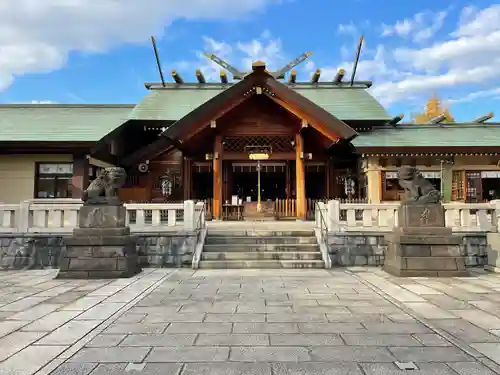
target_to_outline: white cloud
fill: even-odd
[[[443,11],[435,13],[428,11],[424,12],[420,12],[416,14],[410,19],[407,18],[397,22],[393,25],[382,24],[382,36],[392,36],[396,35],[405,38],[410,39],[418,43],[423,42],[431,38],[434,34],[436,32],[442,28],[445,19],[447,15],[447,11]]]
[[[454,35],[459,36],[472,36],[487,35],[499,29],[500,13],[500,4],[496,4],[482,10],[470,6],[464,8],[462,11],[458,28]]]
[[[383,105],[390,106],[395,103],[402,102],[413,105],[422,105],[433,91],[445,89],[449,92],[461,87],[478,91],[462,98],[450,99],[450,103],[476,100],[484,98],[498,98],[497,92],[493,86],[500,87],[500,6],[495,5],[481,10],[469,7],[463,9],[454,32],[449,34],[444,41],[413,48],[404,47],[390,48],[381,44],[372,46],[365,41],[356,75],[356,80],[373,80],[374,84],[370,91]],[[242,70],[249,70],[251,61],[264,60],[271,69],[276,69],[286,64],[294,56],[284,52],[281,41],[272,37],[270,33],[266,32],[257,39],[231,45],[205,37],[206,50],[215,53]],[[299,80],[308,80],[314,70],[321,68],[321,81],[331,81],[340,67],[346,70],[345,80],[349,80],[352,72],[356,42],[349,46],[344,45],[340,47],[340,64],[323,64],[313,57],[299,67]],[[427,34],[422,32],[440,23],[444,13],[434,13],[434,21],[420,28],[404,26],[404,21],[399,21],[398,35],[404,34],[407,27],[409,38],[425,39]],[[199,62],[210,79],[218,79],[220,67],[204,59]],[[411,18],[412,22],[423,26],[428,13],[420,12],[418,16]]]
[[[341,34],[354,35],[359,33],[357,28],[352,21],[348,24],[339,24],[338,29],[338,33]]]
[[[57,102],[50,100],[33,100],[29,103],[32,104],[57,104]]]
[[[452,104],[469,102],[473,102],[479,99],[487,99],[500,100],[500,88],[494,88],[492,89],[484,90],[472,92],[464,96],[459,98],[449,99],[446,101],[448,104]]]
[[[32,101],[27,101],[13,102],[10,104],[28,104],[39,105],[58,104],[58,102],[50,100],[30,100]]]
[[[48,72],[60,68],[65,65],[69,53],[73,51],[92,52],[101,52],[121,43],[145,43],[151,35],[161,35],[166,27],[175,19],[218,19],[237,18],[250,12],[262,9],[269,3],[279,2],[281,0],[171,0],[167,2],[160,0],[42,0],[1,0],[0,5],[0,91],[11,85],[15,77],[28,73]]]
[[[500,5],[495,5],[481,10],[469,7],[463,8],[456,30],[450,34],[447,40],[420,48],[396,48],[391,56],[384,56],[384,62],[399,72],[399,76],[395,77],[381,75],[374,86],[372,93],[378,97],[382,102],[388,105],[395,102],[403,101],[416,94],[427,95],[434,90],[448,88],[449,90],[466,85],[491,85],[498,84],[500,80]],[[469,100],[475,100],[473,95]]]
[[[175,62],[172,64],[177,70],[185,72],[187,74],[194,74],[195,69],[200,69],[205,77],[209,81],[219,81],[219,75],[221,70],[227,70],[205,57],[202,52],[212,53],[221,59],[225,61],[242,73],[251,71],[252,63],[260,60],[265,62],[267,69],[271,71],[280,69],[284,66],[292,59],[284,52],[281,40],[273,37],[269,31],[264,31],[258,38],[247,41],[240,41],[232,45],[223,41],[219,41],[209,37],[203,37],[204,44],[203,51],[197,52],[197,61],[185,61]],[[233,78],[230,74],[229,79]]]

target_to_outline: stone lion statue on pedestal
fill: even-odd
[[[398,181],[400,186],[405,190],[408,199],[403,203],[436,204],[441,202],[441,194],[429,181],[424,178],[417,168],[409,166],[404,166],[398,169]]]
[[[119,167],[109,167],[102,170],[95,180],[91,182],[87,189],[83,192],[82,199],[85,203],[93,204],[98,203],[98,204],[109,203],[119,201],[118,194],[119,190],[125,183],[127,175],[124,169]]]

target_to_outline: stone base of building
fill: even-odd
[[[88,279],[127,278],[135,275],[141,271],[138,258],[136,237],[130,235],[130,228],[124,226],[126,211],[122,205],[96,204],[89,204],[82,207],[79,214],[79,228],[75,228],[72,236],[66,239],[66,249],[63,253],[57,278]]]
[[[458,236],[453,235],[451,229],[444,227],[444,214],[442,204],[434,205],[402,205],[399,211],[399,222],[401,226],[392,233],[385,236],[387,248],[383,270],[395,276],[402,277],[447,277],[468,276],[461,247],[462,239]]]
[[[488,263],[484,268],[489,271],[494,272],[500,273],[500,233],[488,233],[487,235],[488,247],[487,251],[488,255]]]

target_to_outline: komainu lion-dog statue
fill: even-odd
[[[109,167],[102,170],[95,180],[91,182],[87,189],[83,192],[82,199],[85,203],[96,204],[110,203],[118,200],[118,190],[124,185],[127,176],[125,170],[119,167]]]
[[[409,166],[404,166],[399,168],[398,173],[398,181],[400,186],[405,190],[407,197],[405,204],[410,204],[414,203],[419,204],[436,204],[441,202],[441,194],[429,181],[424,178],[417,168]]]

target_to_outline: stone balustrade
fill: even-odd
[[[329,232],[390,232],[397,226],[399,202],[391,202],[372,204],[341,203],[335,200],[332,200],[325,204],[319,202],[318,206],[323,218],[323,223],[326,223]],[[452,228],[454,232],[496,232],[498,219],[496,213],[500,214],[500,201],[493,201],[488,203],[465,203],[455,202],[443,204],[445,209],[446,225]],[[316,224],[319,228],[322,225],[321,216],[316,214]]]
[[[78,212],[83,203],[77,199],[34,199],[17,204],[0,204],[0,233],[42,233],[69,234],[78,224]],[[205,223],[204,206],[203,202],[186,201],[182,203],[124,204],[127,210],[127,224],[133,232],[159,232],[175,230],[192,231],[204,227]]]
[[[16,204],[0,204],[0,233],[71,233],[78,223],[78,212],[82,204],[81,200],[73,199],[35,199]],[[390,202],[374,204],[342,203],[334,199],[325,204],[318,203],[320,211],[316,212],[316,226],[321,227],[321,215],[329,232],[384,232],[391,231],[397,226],[399,202]],[[127,211],[127,223],[133,232],[158,232],[176,230],[184,230],[191,231],[205,226],[205,218],[200,212],[205,209],[202,202],[186,201],[182,203],[157,203],[143,204],[133,203],[125,204]],[[500,213],[500,201],[493,201],[488,203],[477,203],[473,204],[456,202],[444,204],[447,226],[452,228],[454,232],[495,232],[498,220],[495,212]]]

